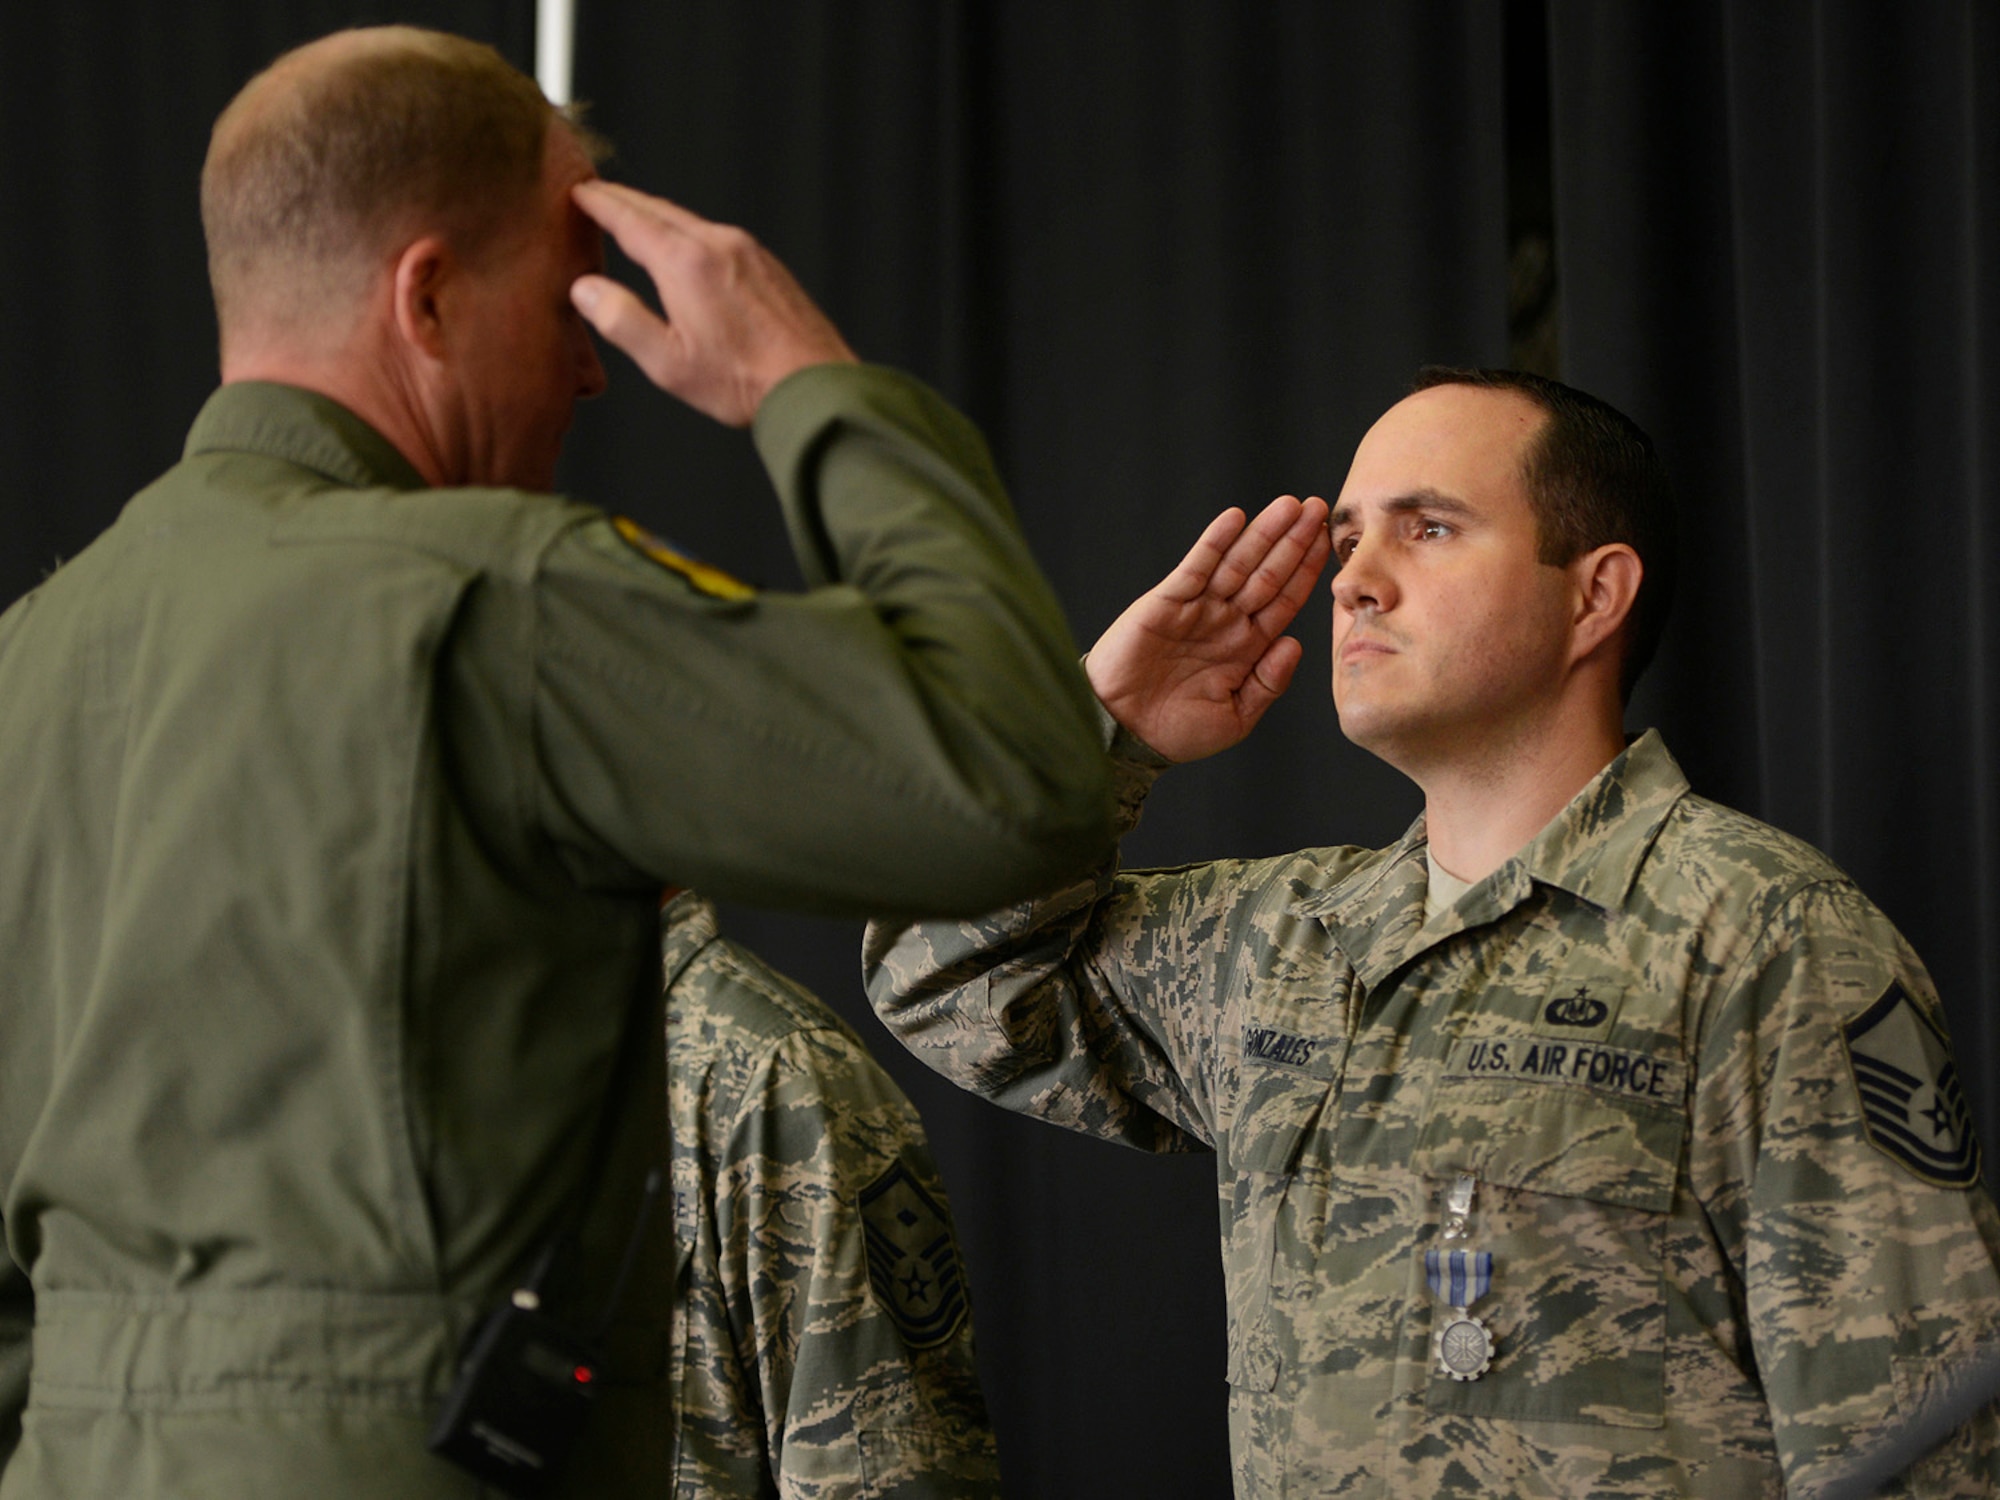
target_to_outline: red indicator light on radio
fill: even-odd
[[[574,1380],[580,1384],[590,1384],[594,1378],[594,1373],[590,1366],[580,1365],[574,1368]]]

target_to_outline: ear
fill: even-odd
[[[1619,633],[1629,616],[1643,577],[1643,563],[1634,549],[1625,543],[1610,543],[1583,554],[1568,566],[1574,586],[1572,661],[1581,661]]]
[[[401,341],[436,361],[444,357],[444,299],[462,268],[445,241],[439,236],[426,236],[409,243],[396,258],[393,269],[391,295],[394,324]]]

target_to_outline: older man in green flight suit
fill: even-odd
[[[1508,372],[1433,370],[1363,438],[1335,508],[1296,498],[1217,518],[1179,568],[1117,620],[1089,655],[1128,829],[1162,770],[1237,743],[1292,680],[1302,648],[1283,634],[1330,554],[1335,561],[1333,690],[1343,732],[1420,784],[1426,811],[1397,845],[1094,875],[978,921],[870,929],[871,996],[893,1029],[940,1071],[1010,1107],[1147,1150],[1215,1150],[1227,1289],[1230,1438],[1238,1496],[1779,1496],[1817,1493],[1884,1424],[1922,1410],[1970,1352],[2000,1336],[2000,1230],[1930,979],[1888,921],[1824,855],[1693,793],[1656,733],[1625,739],[1621,700],[1657,637],[1673,555],[1665,478],[1643,433],[1603,403],[1556,383]],[[1989,1407],[1916,1474],[1913,1494],[1992,1495],[2000,1433]]]
[[[782,268],[746,235],[595,176],[588,140],[490,50],[435,33],[393,28],[338,34],[287,55],[246,87],[217,122],[201,185],[224,376],[175,466],[0,623],[0,1212],[0,1496],[476,1495],[480,1483],[424,1449],[469,1331],[552,1249],[538,1314],[568,1328],[608,1319],[593,1415],[562,1492],[591,1496],[668,1494],[671,1214],[642,1212],[647,1178],[665,1162],[656,904],[662,885],[829,911],[973,911],[1058,879],[1107,850],[1110,808],[1087,688],[976,431],[915,381],[863,365]],[[604,384],[589,325],[626,350],[658,386],[726,424],[751,426],[813,587],[797,597],[754,593],[596,509],[546,494],[574,401]],[[598,273],[605,230],[654,278],[670,321]],[[620,1305],[603,1305],[628,1244],[639,1266]]]

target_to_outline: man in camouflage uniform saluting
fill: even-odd
[[[1420,784],[1426,812],[1397,845],[1095,876],[980,921],[870,930],[870,995],[892,1028],[935,1068],[1007,1106],[1147,1150],[1215,1149],[1224,1230],[1231,1440],[1239,1496],[1809,1494],[1840,1472],[1844,1449],[1922,1404],[1936,1379],[2000,1323],[1999,1232],[1930,979],[1890,923],[1829,860],[1790,837],[1693,795],[1656,733],[1625,742],[1621,701],[1656,640],[1672,570],[1668,488],[1646,437],[1608,406],[1548,381],[1496,372],[1432,371],[1364,437],[1336,507],[1283,497],[1252,522],[1226,512],[1173,573],[1116,621],[1089,656],[1129,830],[1161,769],[1235,744],[1291,681],[1302,649],[1283,635],[1329,556],[1336,562],[1333,689],[1344,732]],[[1915,1494],[1990,1494],[1997,1446],[1990,1408],[1916,1472]]]

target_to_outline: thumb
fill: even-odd
[[[1296,638],[1281,635],[1262,655],[1237,693],[1239,712],[1246,726],[1255,724],[1269,707],[1288,689],[1303,656],[1303,647]]]
[[[570,288],[571,303],[602,337],[629,355],[654,384],[666,389],[681,362],[680,339],[667,320],[652,311],[629,289],[608,277],[590,274],[578,278]]]

